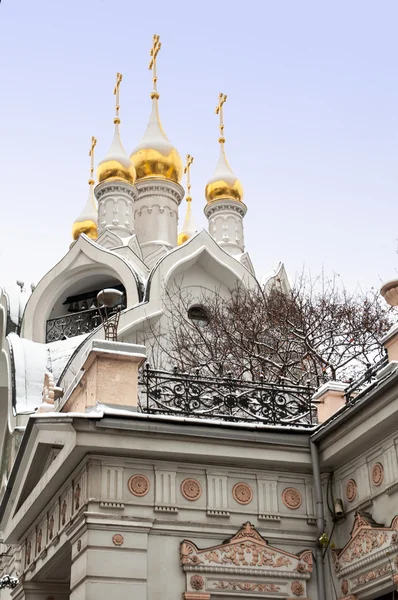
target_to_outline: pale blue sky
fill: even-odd
[[[193,209],[199,226],[207,225],[203,213],[205,185],[218,159],[216,104],[219,90],[229,95],[225,110],[226,149],[229,162],[244,186],[248,211],[245,221],[246,245],[260,278],[282,259],[292,277],[305,265],[315,274],[324,267],[327,273],[338,272],[350,288],[359,282],[365,287],[379,286],[380,280],[394,277],[397,264],[398,207],[398,5],[396,1],[337,0],[333,2],[302,0],[223,0],[202,2],[110,0],[1,0],[0,9],[0,200],[1,204],[0,285],[20,279],[37,282],[66,252],[71,240],[71,224],[86,202],[90,135],[98,137],[97,160],[104,156],[112,139],[114,100],[112,92],[116,70],[124,74],[121,95],[122,141],[129,154],[141,138],[150,114],[151,77],[147,67],[152,34],[159,33],[163,44],[158,63],[161,118],[167,135],[183,156],[188,152],[196,157],[192,172]]]

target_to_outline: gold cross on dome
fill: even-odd
[[[91,141],[91,145],[89,153],[89,157],[91,157],[90,166],[90,174],[89,185],[94,184],[94,181],[93,177],[94,173],[94,151],[97,141],[97,139],[93,136],[92,135]]]
[[[119,100],[120,86],[123,77],[121,73],[118,72],[116,75],[116,83],[114,88],[113,93],[116,97],[115,99],[116,103],[116,119],[119,119],[120,99]]]
[[[219,142],[221,143],[225,143],[224,132],[223,109],[223,106],[227,99],[227,95],[223,94],[224,93],[219,93],[219,100],[218,105],[217,105],[215,110],[216,114],[218,114],[220,118],[220,135]]]
[[[154,91],[157,92],[157,81],[156,62],[157,56],[161,48],[160,36],[155,34],[154,33],[153,40],[153,44],[150,53],[151,58],[148,69],[152,70],[153,82],[154,87]]]
[[[194,156],[193,158],[190,154],[187,154],[186,159],[186,164],[184,168],[184,174],[186,174],[187,178],[187,201],[190,201],[191,199],[190,193],[191,187],[190,172],[190,168],[194,160]]]

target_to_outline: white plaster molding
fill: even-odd
[[[24,316],[21,335],[34,341],[45,342],[45,336],[46,322],[49,317],[52,308],[59,297],[75,282],[84,279],[85,275],[97,273],[111,276],[121,281],[126,290],[128,306],[139,304],[139,293],[137,285],[137,277],[132,267],[127,260],[100,246],[86,236],[83,233],[71,247],[66,255],[39,282],[27,303]]]

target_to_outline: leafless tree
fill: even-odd
[[[251,290],[239,285],[227,298],[220,292],[209,293],[194,301],[191,294],[177,290],[169,290],[166,295],[167,326],[162,330],[152,328],[153,346],[163,358],[163,364],[154,366],[174,365],[186,373],[198,369],[203,374],[223,376],[230,372],[235,377],[242,377],[254,380],[262,374],[267,381],[285,381],[297,384],[310,383],[316,387],[329,380],[347,380],[358,375],[384,354],[379,340],[392,324],[395,316],[375,291],[350,293],[334,278],[329,280],[322,276],[314,281],[301,275],[289,294],[274,286],[267,294],[259,287]],[[193,305],[201,309],[192,310]]]

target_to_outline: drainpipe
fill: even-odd
[[[324,509],[322,493],[321,479],[318,448],[316,443],[310,440],[310,447],[312,464],[314,481],[315,500],[316,504],[317,530],[317,545],[315,550],[316,570],[317,576],[318,598],[320,600],[326,600],[325,576],[324,572],[323,549],[319,541],[324,532]]]

